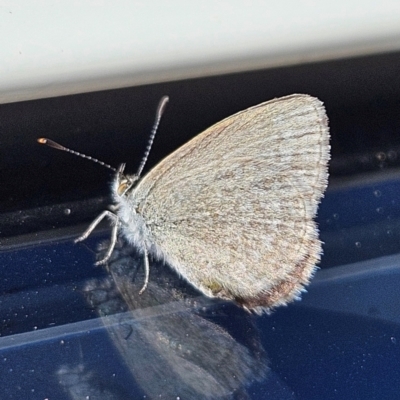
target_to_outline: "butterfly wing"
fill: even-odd
[[[230,299],[257,311],[285,303],[298,295],[311,276],[320,257],[321,245],[314,220],[319,202],[327,185],[327,165],[329,158],[329,135],[327,118],[324,107],[318,99],[305,95],[292,95],[260,104],[229,117],[211,127],[168,156],[143,178],[132,194],[139,200],[138,212],[144,217],[156,247],[170,265],[206,295]]]

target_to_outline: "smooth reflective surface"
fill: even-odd
[[[398,234],[395,195],[398,182],[392,179],[384,182],[365,182],[358,188],[330,188],[320,208],[320,224],[327,249],[322,265],[301,301],[276,310],[272,315],[252,316],[233,305],[204,298],[162,264],[151,263],[149,287],[142,295],[138,295],[144,279],[141,259],[132,248],[120,242],[107,269],[92,266],[107,245],[108,232],[91,237],[84,246],[68,240],[2,252],[0,256],[3,272],[1,306],[0,368],[4,398],[65,399],[95,398],[104,399],[177,398],[330,399],[379,398],[396,399],[400,382],[400,290],[400,255],[391,253]],[[340,199],[357,200],[350,194],[374,189],[381,191],[380,206],[387,210],[385,203],[389,197],[394,210],[366,219],[363,207],[354,207],[351,214],[354,224],[349,224],[349,218],[338,218],[351,202]],[[386,242],[374,243],[374,235],[387,222],[393,227]],[[339,250],[344,235],[349,253]],[[358,262],[353,262],[354,251],[363,251]],[[375,247],[364,244],[375,243]]]

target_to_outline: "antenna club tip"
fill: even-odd
[[[165,110],[166,106],[169,101],[169,97],[167,96],[163,96],[160,101],[158,106],[157,115],[158,118],[162,118],[161,117]]]
[[[49,139],[43,138],[37,138],[37,142],[41,144],[46,144],[48,140]]]

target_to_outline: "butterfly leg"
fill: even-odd
[[[106,217],[113,221],[117,224],[118,220],[118,216],[111,212],[112,211],[105,210],[92,222],[86,230],[81,236],[74,240],[75,243],[85,240],[92,232],[101,221]]]
[[[110,257],[113,250],[115,246],[117,240],[117,236],[119,225],[119,219],[117,215],[108,210],[105,210],[91,223],[87,229],[81,236],[74,240],[75,243],[85,240],[93,231],[100,222],[106,217],[107,217],[115,223],[112,230],[111,241],[110,245],[104,258],[101,260],[95,263],[95,265],[100,265],[106,263]]]
[[[145,276],[145,280],[143,286],[139,292],[139,296],[140,295],[146,290],[148,284],[149,278],[149,263],[148,254],[147,250],[145,246],[143,246],[144,252],[144,260]]]
[[[112,229],[111,237],[111,241],[106,254],[102,260],[96,262],[95,265],[101,265],[106,263],[109,259],[115,247],[117,241],[117,237],[118,231],[120,225],[118,221],[118,217],[117,217],[113,214],[116,218],[116,222]]]

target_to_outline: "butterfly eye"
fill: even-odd
[[[122,174],[119,174],[117,178],[117,194],[118,196],[122,196],[126,194],[126,192],[132,188],[137,180],[138,180],[138,176],[136,175],[123,176]]]
[[[127,190],[128,186],[129,186],[127,181],[126,181],[122,183],[118,186],[117,193],[119,195],[123,195],[126,190]]]
[[[128,190],[132,183],[127,179],[125,178],[121,180],[118,186],[117,193],[120,197],[122,195]]]

